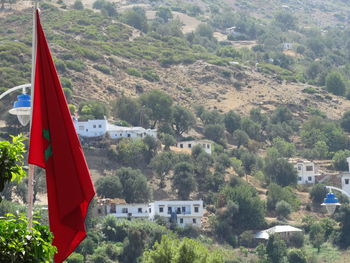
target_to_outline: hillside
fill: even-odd
[[[95,138],[80,137],[97,192],[102,198],[123,198],[129,203],[144,203],[161,199],[202,199],[207,209],[201,229],[180,229],[159,218],[152,227],[172,230],[176,237],[191,237],[211,248],[218,248],[224,255],[225,262],[272,262],[270,252],[263,246],[257,246],[253,236],[254,232],[279,224],[289,224],[302,228],[306,235],[289,243],[279,262],[287,261],[287,254],[297,251],[306,260],[297,262],[341,262],[349,252],[338,249],[350,246],[346,221],[350,213],[346,205],[341,207],[333,218],[326,217],[320,206],[325,194],[323,185],[297,185],[298,176],[292,160],[308,159],[320,166],[325,183],[340,185],[341,172],[348,169],[346,159],[350,154],[350,36],[348,28],[350,9],[348,1],[229,0],[169,0],[139,0],[94,1],[57,0],[41,2],[41,19],[70,109],[81,120],[108,118],[109,123],[125,126],[140,126],[158,129],[158,138],[143,136],[137,138],[111,139],[111,134]],[[0,92],[30,81],[31,47],[31,15],[30,2],[25,1],[7,5],[0,12]],[[119,231],[116,222],[114,233],[125,232],[125,236],[112,239],[108,235],[96,233],[113,221],[93,218],[88,239],[88,253],[82,247],[75,250],[89,262],[98,262],[98,256],[107,257],[100,246],[114,253],[113,262],[133,262],[158,239],[142,238],[145,233],[137,227],[134,238],[127,230]],[[1,102],[0,116],[5,120],[0,131],[3,138],[26,129],[20,129],[15,119],[6,114],[14,95]],[[210,140],[211,154],[206,153],[201,145],[187,149],[173,148],[176,141],[192,141],[198,139]],[[4,199],[25,202],[26,185],[9,185]],[[42,177],[38,177],[37,192],[42,202],[45,197]],[[341,203],[346,203],[346,199],[340,195]]]

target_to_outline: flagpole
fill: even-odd
[[[36,27],[37,29],[36,20],[36,11],[38,7],[38,3],[37,0],[34,0],[33,13],[33,20],[32,41],[32,62],[31,83],[31,114],[30,116],[29,135],[30,138],[31,123],[32,117],[33,104],[34,96],[34,89],[35,71],[36,49]],[[33,164],[29,164],[28,177],[28,193],[27,197],[28,209],[27,213],[28,219],[28,225],[30,231],[32,227],[33,215],[33,206],[34,184],[34,172],[35,168]]]

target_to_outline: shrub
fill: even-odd
[[[96,64],[92,66],[94,67],[92,68],[96,68],[95,69],[100,71],[108,75],[111,75],[112,73],[112,72],[109,67],[105,65]]]
[[[142,77],[142,75],[140,71],[135,68],[127,68],[126,73],[130,75],[138,77]]]
[[[160,80],[160,79],[156,72],[155,72],[151,70],[147,70],[143,72],[142,75],[143,78],[151,82],[155,82]]]
[[[73,5],[73,9],[79,10],[83,10],[84,8],[82,1],[78,0],[76,0]]]
[[[290,213],[292,212],[292,208],[290,204],[285,201],[281,200],[283,201],[279,201],[276,205],[276,213],[279,218],[287,218]]]

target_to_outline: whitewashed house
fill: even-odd
[[[341,173],[341,186],[342,190],[343,190],[349,194],[350,194],[350,157],[349,157],[346,159],[348,163],[349,171],[347,172]]]
[[[178,225],[183,226],[188,225],[192,225],[197,227],[201,227],[201,220],[203,216],[203,200],[198,200],[194,201],[157,201],[150,203],[148,207],[149,211],[149,219],[153,221],[156,215],[168,218],[170,220],[176,221]]]
[[[113,139],[126,138],[143,138],[148,135],[157,138],[157,129],[146,129],[142,127],[127,127],[119,126],[108,123],[108,120],[105,119],[101,120],[91,120],[79,122],[78,120],[74,119],[74,124],[77,132],[79,136],[86,137],[98,137],[107,134]]]
[[[319,174],[317,173],[315,164],[313,162],[305,160],[299,160],[295,162],[294,161],[294,166],[297,172],[297,183],[300,184],[315,184],[315,179]]]
[[[292,50],[293,48],[293,43],[285,43],[287,42],[283,43],[282,47],[284,51],[288,50]]]
[[[211,154],[212,152],[212,142],[208,140],[197,140],[195,141],[181,141],[177,142],[176,147],[182,149],[189,149],[191,150],[194,146],[199,145],[204,149],[206,153]]]
[[[156,215],[167,218],[169,221],[172,220],[180,226],[193,225],[191,226],[201,227],[201,220],[203,216],[204,209],[203,208],[203,200],[191,201],[155,201],[151,203],[137,204],[133,204],[125,203],[125,201],[120,199],[103,199],[99,208],[97,215],[112,215],[118,218],[122,218],[133,219],[137,218],[146,219],[153,221],[155,219]]]
[[[147,219],[149,218],[148,209],[148,204],[127,204],[129,203],[121,204],[111,203],[106,205],[107,210],[107,214],[113,215],[118,218],[140,218]]]

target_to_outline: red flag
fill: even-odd
[[[32,119],[30,138],[29,163],[42,167],[46,170],[46,175],[50,229],[54,236],[53,244],[59,250],[55,256],[55,262],[61,262],[69,256],[86,236],[85,226],[84,222],[89,204],[95,193],[83,152],[74,127],[71,116],[50,52],[40,21],[39,14],[36,10],[37,32],[36,63],[35,68],[34,91]]]

